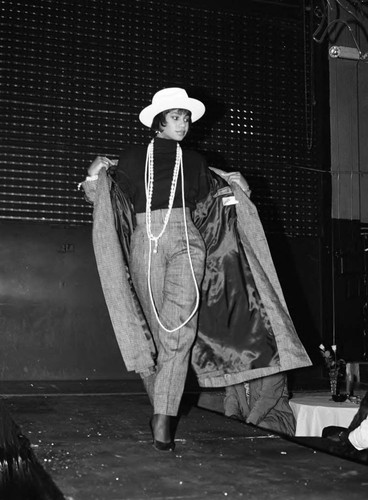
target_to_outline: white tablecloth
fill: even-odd
[[[339,403],[332,401],[330,393],[305,393],[295,394],[290,400],[290,404],[296,419],[296,436],[316,436],[321,437],[323,428],[329,426],[335,426],[348,427],[359,408],[358,404],[347,401]]]

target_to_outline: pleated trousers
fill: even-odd
[[[191,348],[196,336],[198,315],[197,311],[183,327],[173,332],[168,332],[160,326],[154,311],[154,307],[163,326],[168,330],[172,330],[184,323],[193,311],[196,301],[196,291],[188,255],[183,208],[174,208],[171,213],[168,225],[158,244],[157,253],[154,253],[154,242],[151,251],[151,271],[148,277],[149,243],[147,233],[145,212],[137,214],[137,225],[132,235],[130,259],[130,270],[135,288],[151,331],[157,350],[156,370],[149,383],[148,392],[156,413],[173,416],[177,415],[183,392],[188,369]],[[189,209],[185,209],[191,261],[198,288],[203,278],[206,251],[202,237],[192,221]],[[151,212],[151,230],[153,235],[158,235],[162,229],[167,210],[156,210]],[[148,279],[150,279],[152,294],[152,300],[149,292]]]

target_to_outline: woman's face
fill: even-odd
[[[168,112],[166,116],[166,123],[163,127],[159,134],[160,138],[169,139],[177,141],[182,141],[188,132],[190,120],[189,114],[178,110],[174,109]]]

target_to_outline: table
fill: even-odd
[[[348,427],[359,408],[359,405],[348,400],[340,403],[334,402],[331,398],[330,392],[319,392],[317,393],[297,393],[291,398],[289,402],[296,419],[296,436],[316,436],[321,437],[323,428],[329,426],[335,426]]]

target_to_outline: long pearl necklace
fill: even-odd
[[[145,178],[146,182],[145,186],[146,190],[146,221],[147,235],[150,241],[154,241],[154,253],[157,253],[158,243],[165,231],[170,217],[173,205],[176,189],[180,168],[182,161],[182,151],[180,146],[177,142],[175,163],[171,185],[168,205],[168,209],[165,215],[163,226],[159,234],[155,236],[152,234],[151,225],[151,212],[154,182],[154,138],[149,144],[147,148]]]
[[[165,215],[163,228],[157,236],[153,235],[151,229],[151,211],[154,177],[153,153],[154,139],[148,144],[146,159],[145,184],[146,190],[146,228],[150,246],[149,251],[147,277],[149,295],[155,316],[162,329],[169,333],[173,333],[186,325],[198,310],[200,297],[199,290],[196,280],[190,252],[190,247],[185,208],[184,181],[184,173],[181,147],[177,144],[175,165],[173,175],[170,192],[168,208],[166,215]],[[170,217],[172,209],[178,178],[179,170],[181,174],[181,180],[183,219],[184,224],[188,259],[196,293],[196,301],[193,309],[186,320],[173,329],[168,329],[161,321],[153,297],[151,283],[151,250],[152,240],[155,244],[153,252],[157,254],[157,248],[159,239],[164,233]]]

